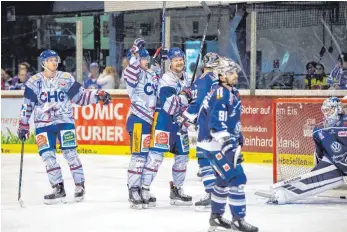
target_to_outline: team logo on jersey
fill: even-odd
[[[338,134],[339,137],[347,137],[347,131],[339,131]]]
[[[61,144],[62,148],[73,147],[77,146],[76,145],[76,141],[75,130],[73,129],[69,130],[63,130],[60,132],[61,138]]]
[[[158,130],[156,130],[155,133],[155,142],[154,147],[165,149],[168,149],[169,147],[169,132]]]
[[[334,153],[339,153],[340,152],[342,148],[340,143],[338,142],[333,142],[330,147],[331,147],[332,151],[336,152]]]
[[[240,121],[236,123],[235,128],[234,130],[235,134],[239,134],[241,131],[241,125]]]
[[[65,93],[62,91],[57,91],[51,92],[47,91],[49,92],[41,92],[39,99],[44,103],[47,102],[63,102],[65,99]]]
[[[46,132],[36,135],[36,143],[38,146],[38,150],[41,151],[44,149],[45,149],[50,147],[48,137],[47,132]]]
[[[141,152],[149,152],[150,142],[151,138],[150,134],[144,134],[143,136],[142,134],[141,148]]]
[[[215,156],[217,160],[221,160],[223,157],[221,153],[217,153]]]
[[[229,165],[230,164],[225,163],[227,164],[225,164],[222,166],[223,168],[226,172],[230,170],[231,169]]]

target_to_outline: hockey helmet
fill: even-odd
[[[203,67],[210,68],[217,67],[218,65],[219,55],[216,53],[210,52],[206,54],[203,58]]]
[[[335,122],[339,119],[340,115],[342,115],[345,113],[343,109],[341,100],[339,98],[335,97],[329,97],[324,101],[322,105],[321,110],[324,116],[325,120],[326,126],[330,126],[331,124]]]
[[[219,75],[224,75],[229,72],[235,72],[237,73],[241,71],[241,69],[239,65],[233,60],[229,58],[225,57],[219,57],[218,62],[218,66],[214,67],[213,68],[213,73],[218,76]]]
[[[168,58],[171,60],[178,57],[182,57],[183,59],[185,58],[185,54],[184,53],[181,49],[177,47],[172,47],[174,48],[170,48],[168,52]]]

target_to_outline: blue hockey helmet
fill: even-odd
[[[141,49],[140,49],[139,53],[140,59],[144,59],[150,62],[150,56],[148,51],[144,48],[143,48]]]
[[[185,58],[185,54],[184,53],[180,48],[174,47],[172,48],[170,48],[168,52],[168,57],[171,61],[173,58],[182,57],[183,59]]]
[[[40,57],[39,57],[41,62],[43,62],[47,60],[48,58],[55,57],[58,59],[58,63],[60,63],[60,58],[56,52],[52,50],[47,50],[43,51],[40,55]]]

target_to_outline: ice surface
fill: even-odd
[[[1,195],[2,231],[24,231],[46,232],[89,231],[106,232],[110,231],[143,232],[151,231],[166,232],[199,232],[208,231],[209,212],[195,212],[192,207],[169,206],[169,182],[171,178],[171,171],[172,159],[166,158],[161,167],[151,189],[158,201],[156,209],[140,210],[141,211],[130,209],[127,199],[128,194],[126,185],[127,169],[130,156],[104,156],[82,155],[81,157],[86,177],[86,189],[87,193],[85,201],[80,203],[73,203],[73,196],[74,186],[67,164],[62,156],[57,157],[62,167],[66,187],[68,204],[50,205],[43,205],[43,195],[52,192],[45,172],[45,168],[39,156],[27,154],[24,158],[23,188],[22,197],[25,203],[25,208],[20,208],[17,198],[18,180],[20,155],[1,155],[1,182],[2,186]],[[272,179],[271,166],[250,164],[245,164],[244,168],[248,177],[247,194],[247,220],[260,228],[260,231],[285,232],[293,231],[298,232],[321,231],[347,232],[347,201],[323,198],[314,198],[295,204],[281,206],[265,204],[265,200],[254,195],[255,190],[268,189]],[[202,183],[196,175],[198,168],[196,160],[190,160],[184,189],[186,193],[192,195],[195,202],[204,196]],[[230,218],[229,209],[226,216]]]

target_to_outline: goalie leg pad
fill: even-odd
[[[145,156],[139,155],[134,155],[134,153],[131,157],[131,159],[128,170],[128,185],[129,189],[133,187],[141,187],[141,179],[143,171],[143,170],[146,160]]]
[[[284,204],[289,203],[309,197],[313,196],[331,189],[336,188],[340,186],[344,183],[342,172],[335,167],[334,165],[324,161],[324,159],[318,163],[316,167],[309,174],[305,174],[305,178],[299,181],[286,184],[274,189],[273,197],[272,201],[278,204]]]
[[[142,184],[148,186],[150,186],[152,182],[157,174],[159,167],[161,164],[163,160],[164,152],[150,151],[148,155],[147,160],[143,169],[142,180]]]
[[[63,181],[62,175],[61,168],[59,164],[56,160],[56,156],[55,151],[51,150],[46,150],[48,151],[44,151],[41,155],[43,161],[46,165],[46,169],[50,183],[53,186],[59,183],[62,183]]]
[[[64,158],[65,158],[69,165],[72,176],[74,180],[75,184],[79,184],[85,181],[83,168],[82,165],[82,164],[78,156],[76,149],[65,149],[67,150],[62,150]]]
[[[186,175],[187,164],[189,159],[188,160],[188,155],[175,155],[175,160],[172,169],[173,184],[177,187],[181,187],[183,185]]]

